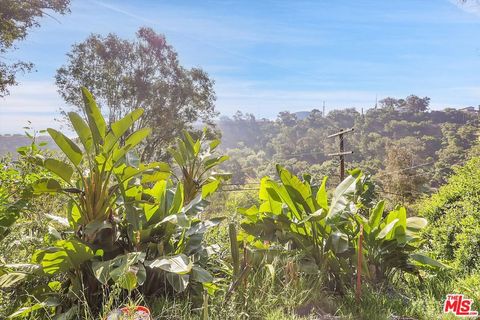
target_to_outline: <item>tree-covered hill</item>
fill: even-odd
[[[3,156],[9,153],[15,156],[17,152],[17,148],[23,146],[31,144],[31,140],[28,136],[19,134],[14,134],[12,135],[0,135],[0,156]],[[45,148],[53,149],[57,148],[49,136],[40,136],[35,139],[38,144],[45,144]]]
[[[467,152],[478,140],[480,113],[474,108],[427,111],[429,99],[411,96],[404,99],[387,98],[381,101],[381,107],[370,109],[363,113],[352,108],[331,111],[324,116],[320,110],[312,110],[306,118],[300,120],[295,114],[288,112],[280,112],[276,120],[256,119],[254,115],[237,112],[233,118],[222,118],[219,124],[222,135],[223,146],[232,159],[226,164],[228,170],[234,173],[234,182],[242,184],[265,174],[272,174],[274,161],[281,161],[297,174],[308,171],[319,176],[338,176],[338,159],[330,157],[327,154],[338,152],[339,144],[338,138],[328,138],[328,135],[347,128],[354,128],[354,133],[345,135],[345,149],[354,153],[345,157],[347,168],[359,167],[376,176],[377,180],[382,183],[383,192],[396,200],[409,201],[415,199],[421,193],[438,187],[451,174],[453,165],[462,164],[467,158]]]

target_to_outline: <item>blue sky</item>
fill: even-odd
[[[349,107],[364,108],[373,107],[375,99],[387,96],[402,97],[411,94],[431,97],[431,108],[438,109],[480,104],[480,10],[473,0],[461,7],[455,0],[392,0],[252,1],[128,1],[72,0],[71,14],[41,20],[41,27],[32,31],[26,40],[18,44],[18,49],[9,55],[7,59],[25,59],[35,63],[37,71],[20,77],[20,86],[12,88],[10,96],[0,101],[0,133],[20,132],[28,119],[36,129],[60,126],[52,119],[60,117],[58,110],[65,105],[56,92],[54,77],[56,69],[66,62],[66,55],[72,44],[84,40],[91,32],[103,34],[114,32],[125,38],[132,38],[140,26],[148,26],[163,34],[178,52],[181,63],[188,67],[203,67],[216,82],[217,108],[220,113],[230,116],[237,110],[254,113],[258,117],[274,118],[279,111],[299,111],[320,108],[324,100],[328,109]]]

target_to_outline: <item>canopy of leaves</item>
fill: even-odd
[[[38,20],[45,15],[49,15],[48,11],[64,14],[69,11],[70,0],[40,0],[30,1],[8,0],[2,0],[0,7],[0,55],[2,56],[14,47],[14,42],[26,39],[29,29],[40,26]],[[0,98],[9,94],[8,87],[17,84],[16,79],[16,73],[30,71],[33,67],[32,63],[21,61],[17,61],[9,63],[2,59],[0,62]]]
[[[340,110],[334,110],[324,115],[320,110],[313,110],[309,113],[297,113],[281,112],[276,120],[257,119],[252,115],[239,112],[232,118],[222,117],[219,123],[222,134],[222,145],[230,159],[223,167],[233,173],[232,181],[239,183],[249,182],[263,175],[275,175],[274,162],[280,162],[298,175],[307,172],[318,179],[328,174],[330,183],[338,183],[338,159],[327,155],[338,151],[338,139],[327,138],[331,134],[337,132],[341,128],[355,128],[354,132],[345,136],[345,149],[354,153],[345,157],[347,169],[358,167],[373,175],[376,182],[383,182],[384,196],[395,202],[401,200],[414,201],[423,192],[428,191],[441,185],[452,171],[452,164],[462,164],[468,157],[468,151],[478,140],[476,135],[480,123],[477,110],[466,110],[446,109],[442,111],[434,110],[423,112],[392,108],[373,108],[361,111],[351,108]],[[386,180],[397,170],[396,176],[403,181]],[[401,190],[396,188],[397,182],[402,186]],[[408,97],[404,100],[421,99]],[[396,155],[402,155],[401,159],[396,159]]]
[[[68,56],[68,63],[57,70],[56,81],[59,92],[66,102],[80,110],[81,106],[81,98],[77,88],[84,85],[91,91],[106,115],[110,124],[123,117],[136,108],[143,108],[146,114],[136,124],[134,129],[150,126],[153,132],[143,145],[142,160],[163,157],[166,150],[158,147],[167,145],[185,129],[189,128],[191,124],[199,120],[209,123],[216,114],[214,106],[215,96],[213,88],[213,82],[203,70],[198,68],[187,69],[181,66],[174,48],[167,43],[164,36],[156,33],[151,28],[140,28],[137,33],[137,38],[133,41],[121,39],[115,33],[104,36],[93,34],[83,42],[74,45]]]

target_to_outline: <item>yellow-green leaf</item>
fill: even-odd
[[[100,111],[100,109],[96,103],[91,93],[84,87],[81,88],[85,106],[85,110],[87,115],[88,120],[88,124],[92,133],[93,138],[97,144],[102,144],[105,137],[106,131],[106,123]]]
[[[92,133],[88,125],[81,116],[74,112],[69,112],[68,115],[73,127],[76,132],[86,151],[89,152],[91,149],[93,145],[93,140]]]
[[[78,166],[82,159],[82,152],[78,146],[71,140],[63,134],[55,129],[49,128],[47,131],[58,146],[65,154],[70,161],[76,166]]]
[[[44,161],[44,167],[46,168],[67,182],[70,182],[73,172],[73,168],[69,165],[61,161],[55,159],[49,158]]]
[[[60,184],[57,180],[49,178],[43,178],[36,181],[32,184],[32,186],[34,193],[48,193],[57,192],[61,190],[62,188]]]

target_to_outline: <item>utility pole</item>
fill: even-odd
[[[326,117],[325,112],[325,101],[323,101],[323,104],[322,115],[324,119]]]
[[[328,136],[328,138],[333,138],[339,136],[340,141],[339,148],[339,152],[337,153],[328,154],[328,156],[333,156],[331,157],[339,156],[340,158],[340,180],[343,181],[345,177],[345,155],[352,154],[353,154],[353,151],[349,151],[345,152],[344,147],[344,139],[343,135],[354,131],[354,127],[349,129],[342,129],[338,132]]]

